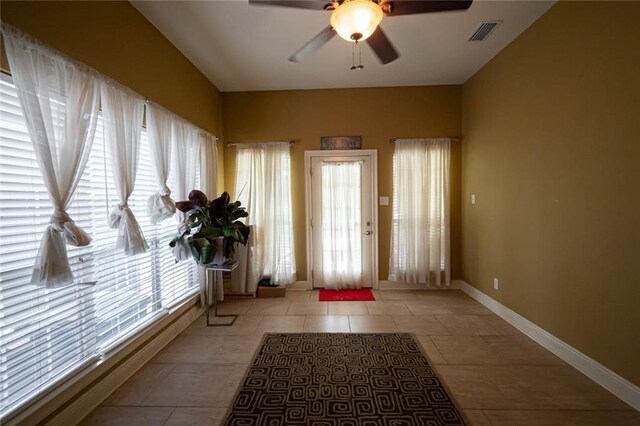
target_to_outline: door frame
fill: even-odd
[[[377,290],[379,287],[379,274],[378,255],[379,241],[378,234],[379,230],[378,223],[378,165],[377,150],[373,149],[366,150],[309,150],[304,152],[305,156],[305,217],[307,274],[306,289],[313,290],[313,282],[311,274],[313,266],[313,245],[311,241],[311,218],[312,208],[311,185],[311,160],[315,157],[369,157],[371,162],[372,196],[372,214],[373,218],[372,222],[373,237],[372,242],[373,246],[371,251],[372,255],[371,263],[372,267],[372,288]]]

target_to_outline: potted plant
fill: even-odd
[[[248,216],[245,208],[241,206],[241,201],[230,202],[230,195],[224,191],[221,196],[209,202],[204,193],[198,190],[194,190],[189,193],[188,201],[176,202],[176,208],[187,215],[177,235],[170,243],[171,248],[180,242],[184,242],[188,246],[195,261],[201,265],[213,263],[217,253],[216,263],[223,263],[217,260],[221,257],[218,252],[221,240],[222,256],[226,259],[230,259],[234,256],[237,243],[246,245],[250,231],[249,227],[239,220]]]

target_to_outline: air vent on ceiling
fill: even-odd
[[[482,41],[486,39],[495,29],[502,21],[489,21],[487,22],[481,22],[477,28],[470,37],[468,41]]]

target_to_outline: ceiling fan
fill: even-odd
[[[249,4],[254,5],[292,7],[291,8],[331,11],[330,25],[294,53],[288,59],[292,62],[301,62],[311,55],[331,39],[337,32],[340,37],[348,41],[357,43],[365,40],[372,49],[382,64],[387,64],[397,59],[399,55],[379,25],[384,16],[389,17],[405,15],[461,10],[466,10],[472,5],[472,0],[338,0],[334,1],[318,0],[249,0]]]

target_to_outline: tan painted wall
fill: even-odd
[[[389,138],[453,136],[458,135],[461,129],[461,86],[428,86],[422,87],[285,91],[223,93],[223,119],[226,140],[245,142],[295,139],[297,143],[292,151],[294,234],[298,280],[306,280],[305,192],[304,163],[304,151],[320,149],[320,136],[351,135],[362,135],[362,149],[378,149],[379,161],[379,195],[392,197],[392,161],[393,147],[389,142]],[[460,171],[461,155],[459,143],[454,143],[452,159],[452,275],[457,279],[460,275]],[[388,276],[391,206],[379,206],[379,263],[380,279],[386,280]],[[225,180],[227,189],[234,195],[235,167],[235,149],[225,149]]]
[[[2,20],[20,29],[77,60],[90,66],[215,135],[222,136],[221,92],[190,62],[148,21],[128,1],[88,1],[83,2],[71,1],[47,2],[3,1],[0,10]],[[2,45],[2,68],[7,71],[8,67]],[[219,186],[222,186],[222,158],[220,158]]]
[[[632,382],[640,386],[640,219],[640,51],[640,2],[617,3],[601,2],[562,2],[553,7],[463,86],[463,193],[462,220],[464,280]],[[500,290],[493,290],[492,277],[500,278]],[[471,193],[477,194],[477,205],[470,205]]]

